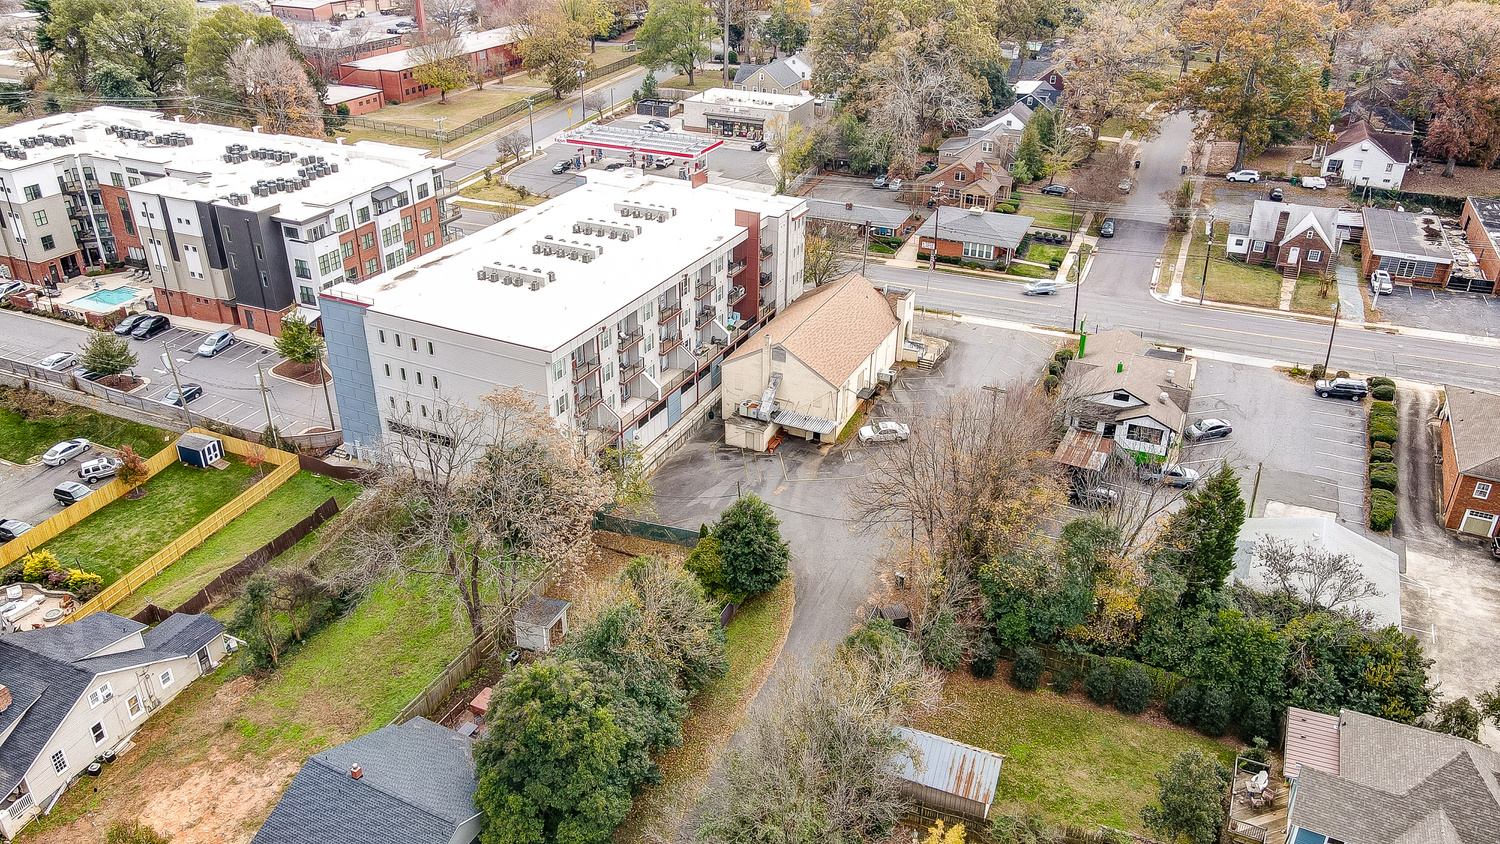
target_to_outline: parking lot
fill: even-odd
[[[1373,300],[1374,307],[1380,311],[1385,321],[1403,326],[1489,337],[1500,337],[1500,299],[1493,295],[1442,290],[1417,289],[1404,285],[1396,285],[1391,294],[1383,294]],[[1363,295],[1369,297],[1369,287],[1367,283],[1363,287]]]
[[[826,176],[814,180],[811,187],[806,191],[805,196],[821,199],[909,210],[910,206],[903,198],[905,192],[881,188],[872,187],[872,178],[848,176]]]
[[[51,491],[63,481],[77,481],[78,467],[86,460],[116,453],[111,450],[95,446],[85,453],[57,467],[47,466],[39,462],[28,466],[0,465],[0,519],[16,519],[36,526],[63,509],[54,499]]]
[[[173,388],[172,374],[162,363],[164,348],[170,351],[182,384],[199,383],[205,394],[188,405],[194,414],[203,414],[223,422],[259,431],[266,426],[266,402],[279,429],[293,434],[317,425],[328,425],[328,415],[322,389],[273,376],[270,370],[284,360],[270,349],[241,340],[211,359],[196,356],[197,349],[208,332],[174,326],[148,341],[130,340],[139,361],[133,371],[150,382],[133,395],[159,401]],[[0,311],[0,355],[32,363],[53,352],[77,351],[88,335],[88,330],[75,325]],[[257,361],[266,374],[267,398],[263,400],[256,382]]]
[[[1267,504],[1274,502],[1332,513],[1355,527],[1362,525],[1365,490],[1365,403],[1318,398],[1308,384],[1295,382],[1279,372],[1241,364],[1200,359],[1190,406],[1190,421],[1214,417],[1228,422],[1235,428],[1228,438],[1185,446],[1181,463],[1207,472],[1226,460],[1235,468],[1246,501],[1256,495],[1254,515],[1265,515]]]

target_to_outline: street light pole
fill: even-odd
[[[172,360],[170,350],[167,343],[163,340],[163,360],[172,374],[177,392],[178,400],[184,410],[188,426],[193,428],[194,424],[186,396],[183,393],[175,362]]]
[[[1330,337],[1327,354],[1325,356],[1324,373],[1324,377],[1327,378],[1327,371],[1331,361],[1331,353],[1333,346],[1334,338],[1341,309],[1341,302],[1337,301],[1333,304],[1334,316],[1330,332]]]
[[[533,96],[528,96],[526,101],[528,109],[528,124],[530,135],[530,142],[531,146],[529,156],[536,155],[536,149],[534,127],[534,101]]]
[[[867,276],[867,263],[870,237],[869,233],[870,221],[865,221],[863,232],[864,234],[861,275]]]
[[[1206,287],[1206,282],[1208,273],[1209,259],[1213,243],[1213,229],[1215,222],[1215,217],[1211,214],[1207,221],[1207,227],[1208,242],[1205,251],[1205,259],[1202,279],[1200,285],[1200,296],[1199,301],[1200,307],[1204,302]]]

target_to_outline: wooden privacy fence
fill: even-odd
[[[227,594],[252,575],[339,513],[340,509],[336,499],[331,496],[311,513],[296,524],[246,556],[238,563],[223,571],[212,581],[187,601],[169,611],[150,603],[132,619],[142,623],[155,624],[176,613],[197,614],[209,607],[217,597]]]
[[[95,489],[93,493],[44,521],[18,539],[0,546],[0,566],[7,565],[24,556],[64,532],[95,512],[113,502],[129,490],[120,480],[115,479]],[[176,461],[175,441],[146,460],[149,476],[153,476]]]
[[[460,683],[480,665],[487,650],[498,649],[495,634],[491,633],[483,639],[471,642],[460,655],[446,665],[442,672],[397,713],[390,724],[395,725],[403,724],[415,718],[429,716],[441,702],[451,695]]]
[[[275,469],[238,496],[197,524],[105,589],[65,620],[71,622],[100,611],[106,611],[149,581],[166,568],[282,485],[300,470],[296,456],[194,427],[190,432],[221,438],[226,451],[241,457],[255,457],[275,465]],[[175,443],[161,452],[169,455],[169,461],[176,461]]]

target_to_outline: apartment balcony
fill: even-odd
[[[92,176],[88,177],[83,181],[70,177],[64,176],[61,181],[64,191],[72,193],[82,192],[86,188],[90,190],[94,190],[99,188],[99,184],[96,178]]]
[[[619,371],[619,380],[621,384],[627,384],[643,373],[645,369],[645,364],[643,360],[638,360],[628,364],[621,364]]]
[[[748,260],[742,260],[736,263],[730,263],[728,270],[728,276],[732,278],[736,276],[748,266]]]
[[[701,329],[710,324],[716,318],[716,311],[711,308],[704,308],[697,313],[695,320],[695,329]]]
[[[580,383],[599,371],[600,361],[596,358],[595,360],[583,362],[574,361],[572,365],[573,375],[573,383],[576,384]]]
[[[745,297],[746,293],[746,288],[742,286],[736,286],[730,290],[728,305],[732,307]]]
[[[458,195],[460,189],[458,182],[449,182],[436,189],[433,195],[436,199],[443,200]]]
[[[462,208],[452,203],[445,203],[439,202],[439,218],[441,222],[449,222],[462,216]]]
[[[617,331],[617,351],[623,353],[640,343],[643,338],[643,331],[639,326],[629,331],[621,332]]]
[[[770,258],[773,253],[773,247],[769,244],[761,245],[760,256],[763,259]]]
[[[660,311],[658,321],[659,325],[675,324],[682,311],[680,304],[664,308]]]
[[[680,335],[668,338],[664,338],[659,345],[660,352],[663,356],[667,354],[683,345],[683,341]]]
[[[713,280],[706,282],[699,282],[695,288],[695,300],[701,300],[713,293],[717,286]]]
[[[575,407],[575,416],[579,418],[587,417],[590,412],[602,402],[602,398],[601,394],[595,393],[576,396]]]
[[[69,218],[86,221],[91,221],[91,215],[88,208],[82,204],[73,204],[69,203],[67,207]]]

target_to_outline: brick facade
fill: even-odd
[[[1465,203],[1460,223],[1464,230],[1467,239],[1478,259],[1478,267],[1485,279],[1492,280],[1500,279],[1500,242],[1500,238],[1493,235],[1487,230],[1474,205],[1475,199],[1469,198]],[[1486,202],[1493,202],[1493,200],[1480,200]]]
[[[1468,510],[1500,516],[1500,481],[1487,480],[1460,473],[1458,469],[1450,421],[1443,418],[1441,426],[1442,478],[1442,512],[1444,526],[1452,530],[1460,530]],[[1490,484],[1490,490],[1485,498],[1475,497],[1476,485]]]

